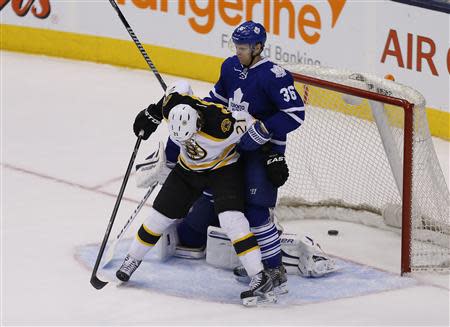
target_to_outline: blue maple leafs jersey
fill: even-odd
[[[220,78],[213,89],[205,100],[226,105],[230,111],[247,111],[255,118],[262,121],[272,135],[271,141],[274,151],[284,153],[286,144],[286,135],[300,126],[305,118],[305,108],[301,98],[294,86],[294,82],[291,74],[283,68],[271,62],[268,58],[264,58],[249,69],[242,67],[236,55],[225,60],[222,64]]]

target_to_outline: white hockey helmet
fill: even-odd
[[[184,142],[191,138],[199,129],[199,115],[197,111],[189,105],[185,104],[178,104],[172,108],[169,114],[168,121],[169,119],[169,132],[171,137],[175,140],[179,142]]]
[[[165,92],[166,97],[171,94],[175,92],[182,94],[193,95],[193,92],[191,87],[189,83],[185,80],[178,80],[168,86]]]

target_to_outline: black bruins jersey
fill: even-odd
[[[152,110],[153,115],[160,119],[167,119],[172,108],[179,104],[187,104],[198,111],[201,121],[201,129],[189,140],[181,144],[173,139],[171,140],[180,146],[180,153],[178,161],[182,167],[188,170],[200,171],[217,169],[235,162],[240,157],[236,149],[236,145],[249,126],[254,120],[248,113],[244,112],[231,113],[227,108],[222,105],[204,101],[196,97],[177,93],[173,93],[165,97],[163,97],[154,108],[155,112]]]

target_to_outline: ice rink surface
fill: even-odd
[[[103,65],[0,51],[1,63],[1,323],[5,325],[194,325],[384,325],[449,325],[449,275],[413,275],[410,283],[401,283],[402,287],[350,296],[342,296],[329,300],[320,300],[322,287],[319,279],[302,291],[297,287],[293,293],[306,299],[316,296],[318,301],[297,301],[301,304],[286,304],[281,301],[276,305],[248,309],[235,302],[217,301],[187,293],[163,292],[164,284],[154,288],[139,287],[139,281],[126,287],[111,283],[98,292],[89,283],[91,269],[80,258],[78,250],[101,242],[136,139],[131,128],[136,113],[162,96],[162,90],[151,72]],[[342,259],[393,276],[398,275],[400,263],[400,237],[394,233],[346,222],[305,220],[285,223],[284,228],[290,232],[307,233],[316,239],[328,253]],[[116,235],[146,191],[137,189],[131,177],[111,235]],[[214,291],[210,276],[189,280],[178,266],[169,280],[164,281],[172,288],[191,282]],[[433,139],[448,185],[449,167],[449,142]],[[161,126],[155,134],[140,146],[137,161],[142,160],[167,133]],[[158,280],[158,274],[170,272],[170,261],[164,267],[148,265],[149,280]],[[196,81],[190,81],[195,93],[200,96],[206,95],[212,84]],[[325,232],[329,229],[340,229],[339,237],[331,237]],[[163,76],[167,84],[178,78],[172,76]],[[291,276],[293,286],[300,277]]]

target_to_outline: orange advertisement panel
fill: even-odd
[[[392,74],[398,82],[410,85],[426,95],[429,107],[449,113],[449,16],[444,13],[388,1],[378,1],[374,2],[337,0],[319,1],[265,0],[117,0],[118,4],[141,42],[177,54],[181,52],[189,53],[189,61],[184,59],[165,65],[171,67],[170,73],[184,72],[188,66],[195,76],[207,76],[203,74],[195,74],[195,70],[217,70],[217,66],[204,66],[201,57],[222,59],[230,55],[228,44],[231,33],[236,26],[246,20],[251,19],[263,23],[268,31],[268,40],[263,55],[283,63],[316,64],[373,73],[382,76]],[[108,1],[7,0],[0,0],[2,23],[118,40],[130,41],[128,34]],[[102,51],[97,46],[87,51]]]

